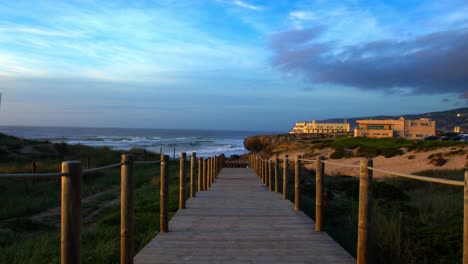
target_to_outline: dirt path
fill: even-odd
[[[109,189],[86,197],[82,199],[82,208],[83,224],[91,223],[104,209],[120,204],[120,186],[114,186]],[[61,207],[54,207],[33,215],[29,217],[32,221],[39,222],[50,223],[56,226],[60,226],[60,219]],[[5,223],[14,221],[17,219],[23,217],[16,217],[14,218],[6,219],[0,222],[0,228],[5,225]]]

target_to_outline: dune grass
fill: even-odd
[[[37,219],[30,216],[60,206],[60,179],[14,180],[0,179],[0,263],[60,263],[60,216],[56,214]],[[111,169],[85,175],[83,179],[83,198],[82,263],[119,263],[120,248],[120,169]],[[159,164],[154,165],[136,165],[135,180],[135,253],[142,249],[159,231]],[[94,167],[120,162],[121,153],[105,148],[90,148],[83,146],[68,146],[61,145],[65,159],[85,160],[90,156]],[[170,217],[174,214],[178,207],[178,183],[179,161],[171,161],[169,166],[170,184]],[[0,163],[0,173],[9,172],[23,172],[31,161],[19,160],[10,160],[10,163],[4,162]],[[40,161],[42,172],[56,171],[60,162],[59,158],[48,158]],[[140,161],[143,157],[143,152],[139,150],[133,150],[134,157]],[[147,157],[152,160],[159,159],[158,155],[151,153],[147,153]]]
[[[373,197],[371,238],[373,246],[371,250],[372,263],[458,263],[462,260],[463,188],[399,178],[388,178],[373,182]],[[356,255],[359,183],[357,178],[346,176],[325,177],[325,188],[327,195],[325,215],[325,230],[344,248],[352,255]],[[315,177],[314,172],[303,170],[301,188],[301,210],[315,219]],[[463,171],[428,171],[417,174],[428,176],[459,180],[463,180]],[[399,259],[399,221],[400,211],[404,216],[404,231],[403,235],[404,247],[401,252],[402,257]],[[292,201],[293,197],[292,180],[294,172],[290,171],[288,197]]]

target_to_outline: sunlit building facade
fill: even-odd
[[[350,124],[345,121],[346,122],[340,123],[320,123],[314,120],[311,122],[307,122],[305,121],[296,123],[292,130],[289,134],[299,134],[303,133],[316,134],[324,134],[343,133],[347,133],[351,131],[350,128]]]
[[[381,138],[395,138],[418,139],[422,139],[429,136],[436,136],[436,121],[426,118],[421,118],[417,120],[408,120],[402,117],[397,120],[392,119],[380,120],[357,120],[357,126],[354,130],[354,137]]]

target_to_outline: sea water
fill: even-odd
[[[134,148],[143,148],[151,152],[160,153],[160,149],[166,155],[174,156],[174,149],[177,158],[180,152],[186,152],[189,156],[191,152],[196,152],[197,156],[204,157],[218,155],[222,153],[228,157],[232,155],[240,155],[247,152],[243,144],[244,137],[257,134],[259,132],[239,131],[195,130],[159,129],[141,129],[119,128],[93,128],[71,127],[38,127],[16,126],[0,126],[0,133],[28,139],[45,140],[55,143],[80,144],[89,146],[98,147],[106,146],[115,150],[128,150]]]

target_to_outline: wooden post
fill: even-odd
[[[294,209],[296,212],[300,210],[300,174],[301,164],[300,157],[298,154],[295,158],[295,171],[294,186],[295,190],[294,195],[295,193],[294,206],[295,204]]]
[[[286,155],[284,156],[283,165],[283,196],[283,200],[286,200],[287,198],[287,179],[288,161],[288,155]]]
[[[316,210],[315,215],[316,213],[315,228],[316,232],[321,232],[323,231],[324,221],[324,176],[325,178],[324,171],[324,166],[325,166],[323,162],[324,158],[323,156],[319,156],[316,161]]]
[[[273,188],[272,177],[272,163],[269,159],[268,161],[268,181],[269,191],[271,192]]]
[[[36,161],[32,161],[31,168],[31,170],[33,174],[36,173],[37,166]]]
[[[468,171],[465,171],[464,178],[464,222],[463,227],[464,225],[463,232],[463,264],[468,264]]]
[[[275,192],[276,192],[280,191],[278,189],[278,182],[279,178],[278,180],[279,174],[279,160],[278,155],[276,155],[274,161],[274,178]]]
[[[202,191],[203,189],[203,157],[200,157],[198,160],[198,192]]]
[[[256,175],[258,176],[258,161],[257,163],[258,157],[255,155],[253,158],[253,169]]]
[[[207,180],[208,182],[207,173],[207,160],[208,158],[204,160],[203,169],[203,190],[207,190]]]
[[[373,165],[372,159],[362,159],[360,163],[360,174],[359,197],[359,207],[358,230],[357,257],[357,264],[364,264],[369,263],[369,253],[370,243],[369,238],[371,219],[372,193],[372,180],[373,172],[367,168]]]
[[[262,158],[260,157],[259,156],[257,162],[259,163],[257,164],[258,168],[258,176],[263,182],[262,175]]]
[[[122,155],[121,158],[121,213],[120,236],[120,264],[133,264],[134,248],[134,160],[132,155]]]
[[[186,208],[185,204],[186,194],[185,181],[186,183],[186,173],[185,166],[186,154],[185,152],[181,152],[180,155],[180,167],[179,186],[179,209],[184,209]]]
[[[216,179],[218,172],[218,156],[215,155],[214,158],[214,165],[213,163],[214,169],[214,179]]]
[[[265,159],[263,161],[263,168],[264,174],[263,172],[264,180],[264,185],[266,185],[267,187],[268,183],[268,169],[267,167],[268,161],[269,160]]]
[[[169,202],[169,167],[169,155],[161,155],[160,172],[160,232],[169,232],[168,220]]]
[[[64,264],[81,263],[81,220],[82,186],[82,163],[78,161],[69,161],[67,162],[62,162],[61,167],[61,172],[65,175],[61,177],[61,263]]]
[[[209,160],[208,165],[209,167],[208,171],[209,179],[209,188],[210,188],[213,182],[213,157],[210,157]]]
[[[144,156],[144,161],[148,160],[147,159],[147,150],[145,149],[143,149],[144,153],[143,152]]]
[[[86,166],[88,169],[91,168],[91,161],[90,157],[87,157],[87,165]]]
[[[197,153],[193,152],[191,153],[190,164],[190,198],[194,197],[195,195],[195,182],[194,178],[195,178],[196,154]]]
[[[264,183],[263,172],[263,159],[261,158],[259,158],[259,176],[262,182],[262,184]]]
[[[210,159],[210,187],[211,187],[214,181],[214,159],[212,156]]]
[[[175,156],[176,150],[174,146],[173,151],[173,158],[175,161]]]

